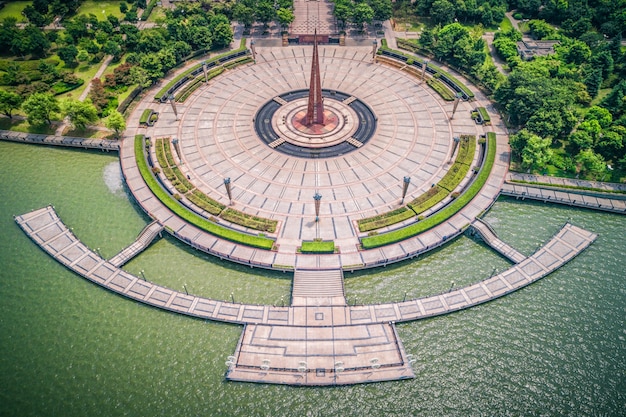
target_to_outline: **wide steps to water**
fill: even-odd
[[[330,301],[334,304],[345,304],[345,298],[343,280],[343,272],[340,268],[333,270],[296,270],[294,274],[292,297],[292,305],[303,305],[302,303],[310,303],[311,300],[305,301],[304,298]]]

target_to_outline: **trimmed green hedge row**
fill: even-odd
[[[271,233],[275,232],[278,221],[254,216],[229,208],[221,213],[220,217],[227,221],[258,230],[265,231]]]
[[[427,192],[419,196],[415,199],[406,205],[418,215],[434,206],[448,196],[449,191],[436,185],[430,188]]]
[[[357,222],[360,232],[365,232],[377,229],[395,224],[415,216],[414,212],[405,206],[392,211],[368,218],[362,219]]]
[[[442,223],[454,215],[469,203],[479,192],[484,185],[488,178],[495,160],[496,150],[496,134],[490,131],[487,135],[487,153],[482,167],[474,182],[470,186],[463,194],[446,207],[422,221],[410,225],[406,227],[382,234],[361,238],[361,244],[364,249],[370,249],[398,242],[414,236],[438,225]]]
[[[184,220],[193,225],[213,235],[233,242],[267,250],[271,250],[274,245],[274,240],[261,236],[253,236],[220,226],[191,212],[181,205],[168,193],[162,188],[151,172],[145,157],[143,141],[144,135],[136,135],[134,145],[135,157],[138,168],[144,180],[154,195],[169,209]]]
[[[204,80],[204,74],[201,74],[193,81],[187,85],[182,89],[180,93],[175,96],[175,100],[178,102],[184,102],[201,84]],[[219,67],[208,71],[207,75],[208,81],[215,77],[219,75],[224,71],[224,67]]]
[[[434,78],[430,78],[425,82],[446,101],[454,101],[455,97],[454,93],[440,81]]]
[[[481,116],[485,124],[490,124],[491,120],[489,115],[485,108],[483,107],[478,107],[477,109]]]
[[[194,204],[204,210],[217,217],[223,210],[225,206],[222,204],[212,199],[205,194],[200,191],[196,189],[190,193],[185,196]]]
[[[469,166],[461,163],[455,162],[444,176],[438,183],[438,186],[447,190],[450,192],[454,191],[466,176],[469,170]]]
[[[462,164],[471,165],[473,161],[476,147],[476,140],[475,136],[471,135],[460,135],[461,142],[460,140],[459,150],[455,162],[462,163]]]

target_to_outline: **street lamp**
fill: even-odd
[[[316,217],[315,219],[316,223],[319,219],[320,203],[320,201],[322,197],[318,192],[316,192],[313,197],[314,198],[315,206],[315,211]]]

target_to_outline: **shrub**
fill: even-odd
[[[368,218],[362,219],[357,222],[360,232],[366,232],[388,226],[401,222],[415,216],[414,212],[405,206],[395,210]]]
[[[303,253],[334,253],[335,249],[334,241],[329,241],[316,240],[312,241],[303,241],[300,250]]]
[[[220,217],[226,220],[239,225],[261,231],[272,233],[276,231],[277,221],[250,215],[230,208],[228,208],[221,213]]]
[[[419,196],[408,204],[407,206],[417,214],[419,214],[431,208],[444,199],[445,199],[448,194],[448,191],[438,186],[430,188],[427,192]]]

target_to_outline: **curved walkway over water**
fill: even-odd
[[[478,283],[441,294],[403,302],[361,306],[337,305],[307,305],[284,307],[230,303],[181,293],[149,282],[120,269],[101,257],[78,240],[59,218],[51,205],[16,217],[16,221],[34,242],[69,269],[97,284],[126,297],[154,307],[195,317],[247,325],[244,335],[237,348],[237,356],[229,361],[229,378],[236,380],[293,384],[327,385],[411,378],[410,358],[404,351],[391,323],[415,320],[454,312],[496,299],[541,279],[580,253],[596,239],[597,235],[568,223],[545,245],[534,254],[507,270]]]
[[[99,149],[105,151],[119,151],[120,146],[120,142],[115,140],[99,139],[94,139],[74,137],[26,133],[4,130],[0,130],[0,140],[3,140],[22,143],[39,144],[55,146],[69,147],[87,149]]]

